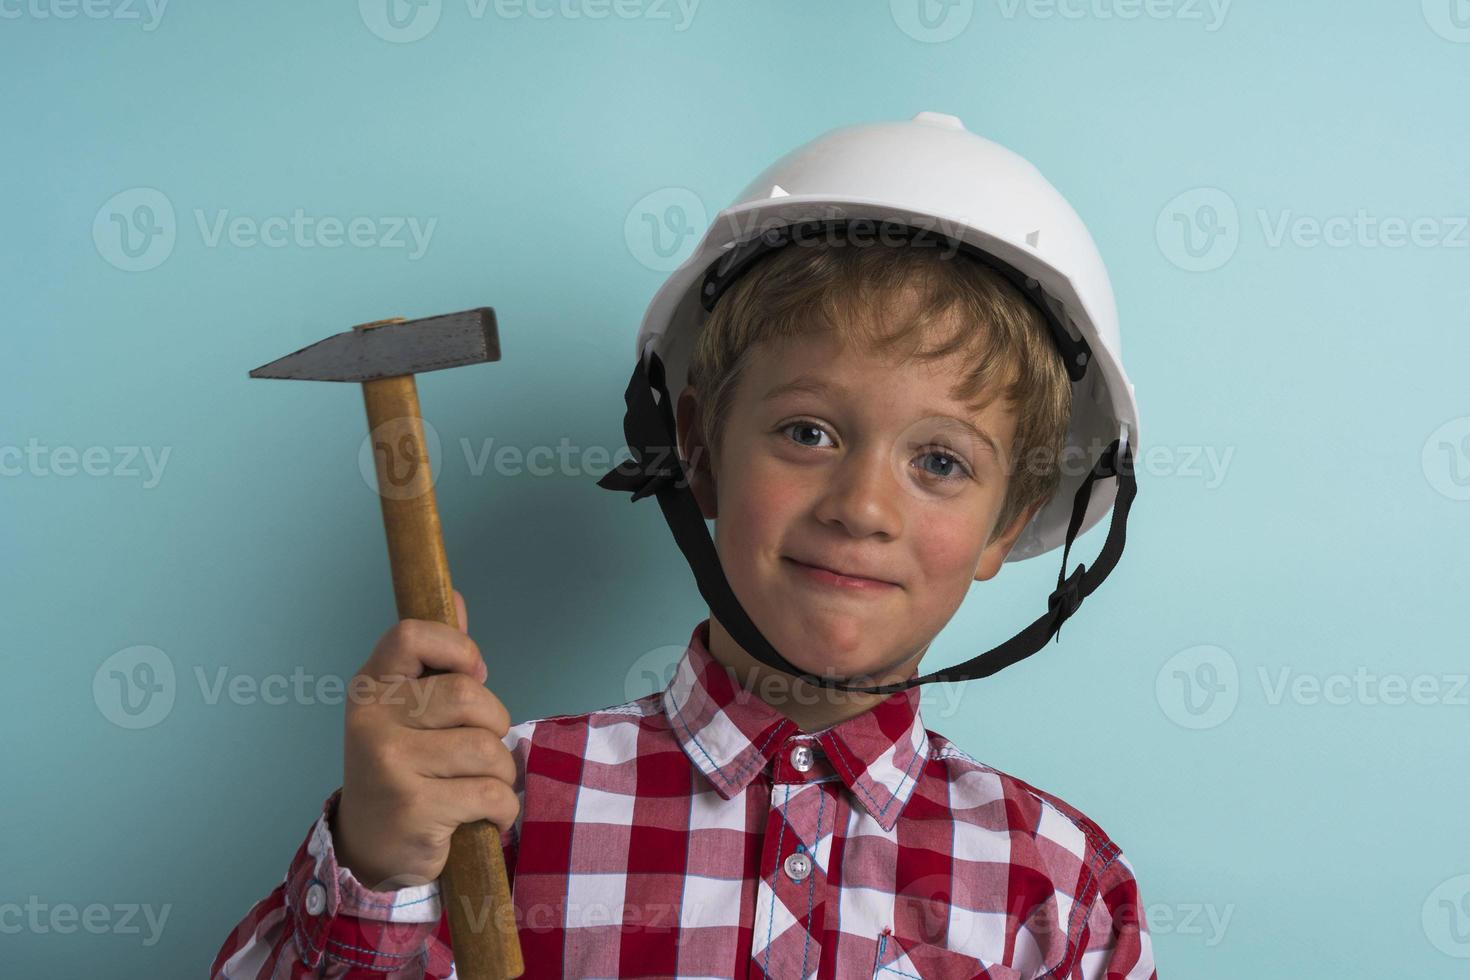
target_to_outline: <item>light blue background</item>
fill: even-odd
[[[1092,230],[1113,276],[1144,428],[1139,495],[1122,565],[1043,653],[982,683],[925,687],[926,722],[977,757],[1072,801],[1112,834],[1136,869],[1163,978],[1470,976],[1467,738],[1465,604],[1470,518],[1470,246],[1470,142],[1465,125],[1470,29],[1456,29],[1449,3],[1236,2],[1217,15],[1181,0],[1128,20],[1124,0],[1050,6],[960,2],[926,35],[910,3],[714,2],[624,7],[640,16],[533,16],[443,0],[439,22],[419,41],[390,41],[385,19],[352,3],[170,3],[155,23],[142,3],[61,20],[62,0],[5,0],[0,26],[3,354],[0,358],[0,591],[5,603],[1,905],[167,907],[162,935],[39,928],[0,914],[0,974],[114,977],[200,976],[236,921],[275,885],[340,771],[342,707],[304,697],[279,706],[202,693],[197,676],[351,675],[394,616],[378,509],[356,465],[365,422],[356,388],[247,380],[247,370],[359,321],[494,306],[505,363],[424,377],[420,397],[443,443],[438,493],[451,565],[497,690],[517,720],[614,704],[648,691],[706,610],[655,506],[596,488],[604,464],[544,477],[473,471],[462,447],[622,447],[621,402],[638,321],[664,274],[645,224],[685,189],[710,217],[776,156],[834,126],[940,110],[1029,157],[1069,198]],[[195,218],[291,216],[437,220],[427,249],[208,244]],[[974,592],[935,643],[925,669],[957,662],[1008,637],[1044,609],[1060,553],[1015,565]],[[151,728],[120,728],[103,661],[138,644],[157,648],[176,672],[174,707]],[[130,272],[110,214],[134,214],[134,188],[156,189],[175,210],[176,241],[159,265]],[[1391,247],[1369,230],[1340,247],[1270,236],[1277,222],[1321,222],[1361,211],[1376,220],[1430,218],[1427,242]],[[1275,688],[1283,676],[1430,678],[1431,704],[1383,704],[1371,679],[1340,703]],[[94,473],[65,476],[57,447],[94,451]],[[170,454],[157,481],[119,446]],[[1093,530],[1074,553],[1089,562],[1103,539]],[[1214,667],[1218,701],[1180,679],[1206,680]],[[1180,223],[1210,248],[1191,259]]]

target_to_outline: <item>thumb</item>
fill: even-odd
[[[458,590],[452,590],[454,597],[456,609],[456,613],[459,627],[462,632],[468,634],[468,617],[466,604],[464,598]]]

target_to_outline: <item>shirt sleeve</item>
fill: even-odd
[[[1073,970],[1068,974],[1069,980],[1158,980],[1151,941],[1133,869],[1121,852],[1116,852],[1100,875],[1099,887],[1089,910],[1082,955],[1074,960]]]
[[[216,956],[211,969],[211,980],[264,980],[281,977],[319,977],[346,980],[444,980],[455,977],[449,928],[440,906],[438,881],[397,890],[379,891],[368,888],[337,863],[329,824],[342,793],[339,787],[324,803],[320,814],[294,856],[284,880],[236,925]],[[525,761],[537,720],[512,725],[503,739],[516,763],[514,790],[523,805]],[[508,884],[513,888],[522,816],[518,814],[514,827],[500,833]]]
[[[296,853],[282,882],[246,914],[219,951],[210,970],[213,980],[261,980],[278,977],[320,977],[353,980],[443,980],[454,975],[447,923],[440,907],[438,882],[388,891],[375,891],[361,884],[349,870],[338,865],[333,848],[329,822],[340,797],[340,788],[325,801],[322,811]],[[508,834],[502,834],[508,875],[513,873],[513,851]]]

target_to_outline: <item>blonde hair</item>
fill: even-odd
[[[721,432],[739,381],[754,349],[763,341],[795,337],[819,330],[833,331],[843,343],[879,353],[933,361],[962,351],[968,372],[953,396],[978,412],[1001,396],[1017,413],[1006,496],[993,533],[999,533],[1032,504],[1052,497],[1060,483],[1060,463],[1071,413],[1072,393],[1064,363],[1038,310],[1000,275],[966,253],[915,244],[834,241],[789,244],[755,262],[720,298],[690,352],[689,381],[699,392],[699,426],[711,451],[718,453]],[[922,341],[944,323],[953,325],[936,346],[921,348]],[[885,333],[879,323],[892,324]]]

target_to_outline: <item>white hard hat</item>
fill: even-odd
[[[625,425],[633,447],[655,446],[653,433],[673,428],[671,404],[688,382],[688,364],[695,341],[718,297],[753,260],[790,240],[801,228],[869,222],[943,236],[1004,275],[1041,311],[1072,380],[1073,406],[1058,490],[1023,531],[1006,560],[1017,561],[1064,546],[1100,521],[1124,491],[1122,521],[1116,513],[1102,556],[1083,582],[1084,565],[1058,584],[1046,615],[1020,636],[950,672],[931,675],[923,681],[983,676],[1036,651],[1113,567],[1122,548],[1127,505],[1135,491],[1131,467],[1139,436],[1134,390],[1123,369],[1119,326],[1112,289],[1100,254],[1078,214],[1034,166],[1013,151],[969,131],[952,115],[921,111],[910,120],[863,123],[834,129],[789,152],[763,171],[714,220],[689,257],[669,276],[650,302],[636,340],[637,367],[628,389]],[[680,473],[678,464],[642,458],[609,473],[598,485],[635,491],[634,499],[656,493],[706,596],[722,612],[721,621],[755,658],[805,677],[769,647],[734,601],[711,549],[694,540],[692,501],[662,492]],[[666,384],[669,397],[656,406],[646,389]]]
[[[656,351],[665,364],[669,389],[675,397],[684,389],[692,346],[708,315],[700,296],[707,271],[735,246],[774,229],[806,221],[854,218],[890,221],[940,232],[981,250],[1037,283],[1055,318],[1090,347],[1093,366],[1073,386],[1073,408],[1061,481],[1056,493],[1022,533],[1007,559],[1012,562],[1044,553],[1063,544],[1074,494],[1099,451],[1118,438],[1138,449],[1138,416],[1133,390],[1122,365],[1119,324],[1112,290],[1101,256],[1082,221],[1061,194],[1024,157],[965,129],[958,117],[922,111],[907,121],[863,123],[832,130],[788,153],[757,176],[714,220],[692,253],[657,291],[644,315],[635,352]],[[1086,531],[1102,519],[1112,505],[1117,486],[1106,482],[1092,496],[1080,531]]]

